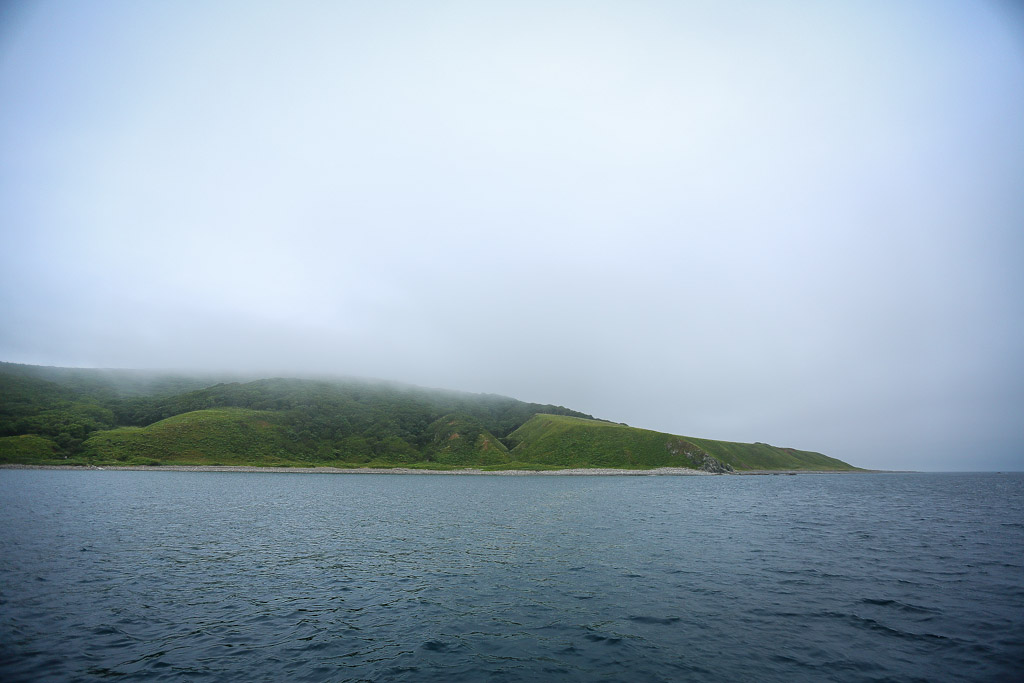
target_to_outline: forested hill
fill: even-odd
[[[223,382],[224,377],[180,375],[134,371],[57,368],[0,363],[0,437],[31,435],[35,439],[5,440],[0,450],[0,461],[15,462],[27,461],[16,446],[20,443],[35,457],[79,462],[105,460],[112,454],[97,450],[94,435],[120,428],[142,428],[185,413],[231,408],[236,432],[256,413],[261,413],[257,421],[273,424],[273,440],[284,446],[281,461],[321,462],[390,463],[430,462],[432,454],[445,448],[434,443],[436,428],[431,427],[441,418],[452,414],[472,430],[485,431],[493,435],[507,435],[539,412],[588,418],[592,416],[559,406],[528,403],[502,396],[427,389],[394,383],[349,379],[322,380],[281,379]],[[221,412],[194,418],[214,431],[228,429]],[[229,454],[232,434],[223,434],[227,440],[208,455],[236,460],[243,454]],[[124,461],[150,462],[155,458],[133,454]]]
[[[684,466],[719,471],[734,469],[851,469],[848,464],[819,455],[768,446],[688,439],[618,425],[560,406],[528,403],[501,396],[429,389],[379,381],[347,379],[263,379],[210,375],[203,376],[135,371],[56,368],[0,363],[0,463],[43,464],[208,464],[286,466],[291,465],[534,468],[581,466],[624,467]]]

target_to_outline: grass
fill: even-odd
[[[85,457],[93,464],[164,465],[240,465],[273,466],[293,464],[303,461],[301,444],[289,438],[287,429],[278,423],[278,417],[274,412],[226,408],[195,411],[174,416],[145,427],[124,427],[95,433],[84,444]]]
[[[685,456],[685,451],[696,452],[696,448],[676,436],[600,421],[551,415],[537,415],[509,436],[518,443],[511,451],[512,459],[532,464],[567,467],[599,467],[641,469],[670,466],[681,467],[694,467],[697,463]]]
[[[509,460],[508,448],[477,420],[465,415],[449,414],[434,422],[429,428],[432,434],[430,455],[435,463],[447,466],[476,467],[483,466],[504,466]]]
[[[84,444],[85,457],[81,464],[104,465],[217,465],[224,466],[380,468],[401,467],[446,470],[487,465],[499,467],[508,460],[508,450],[498,439],[472,421],[456,417],[438,422],[438,446],[430,451],[429,456],[391,453],[368,457],[364,454],[346,454],[335,450],[330,442],[298,436],[289,428],[281,412],[232,408],[217,408],[189,412],[174,416],[145,427],[124,427],[94,433]],[[26,458],[14,456],[10,462],[27,463]],[[37,458],[38,464],[50,464]]]
[[[36,435],[23,435],[17,436],[0,437],[0,464],[67,464],[68,460],[60,454],[57,444],[50,440]]]
[[[522,469],[693,467],[721,471],[728,465],[736,469],[850,470],[850,465],[817,453],[760,444],[744,444],[672,435],[598,420],[560,406],[530,404],[499,396],[463,394],[363,381],[276,379],[221,383],[201,388],[201,378],[119,375],[96,371],[41,368],[0,363],[0,434],[11,435],[0,439],[0,463],[23,464],[306,466]]]
[[[773,446],[763,443],[752,444],[720,441],[688,437],[689,441],[700,447],[716,458],[740,470],[835,470],[850,471],[858,469],[840,460],[826,456],[820,453]]]
[[[510,439],[519,443],[511,450],[511,459],[526,463],[564,467],[602,467],[643,469],[658,467],[683,467],[700,468],[708,456],[739,470],[776,469],[811,470],[855,470],[844,462],[816,453],[779,448],[765,444],[745,444],[684,437],[605,422],[573,417],[540,414],[531,419],[510,435]]]
[[[280,412],[230,408],[216,408],[179,414],[145,427],[125,427],[97,432],[85,442],[83,464],[106,465],[229,465],[279,467],[361,467],[448,470],[471,467],[491,471],[518,469],[539,471],[572,468],[650,469],[660,467],[700,468],[708,463],[725,463],[738,470],[854,470],[850,465],[821,454],[759,444],[746,444],[685,437],[584,418],[542,414],[533,417],[501,442],[476,421],[452,414],[433,424],[434,446],[419,456],[384,454],[373,456],[349,455],[331,448],[331,443],[301,438],[288,428]],[[0,461],[33,464],[65,464],[52,441],[36,436],[0,438]]]

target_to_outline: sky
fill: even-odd
[[[360,376],[554,403],[630,425],[690,436],[769,443],[822,452],[862,467],[925,470],[1023,470],[1024,466],[1024,14],[1013,2],[923,0],[826,2],[655,1],[305,2],[40,1],[3,4],[0,24],[0,360],[46,365]]]

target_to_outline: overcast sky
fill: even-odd
[[[693,2],[150,2],[128,1],[4,3],[0,24],[0,360],[51,365],[346,374],[550,402],[632,425],[686,435],[784,445],[823,452],[860,466],[893,469],[1024,469],[1024,16],[1013,4],[981,1]]]

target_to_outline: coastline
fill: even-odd
[[[127,466],[37,465],[3,464],[0,469],[20,469],[98,471],[217,472],[323,474],[361,474],[491,476],[721,476],[737,475],[744,476],[794,475],[799,474],[858,474],[879,472],[875,470],[833,471],[823,470],[760,470],[738,471],[723,475],[689,468],[665,467],[650,469],[582,468],[572,468],[557,470],[483,470],[472,468],[449,470],[439,470],[404,468],[376,468],[370,467],[348,468],[320,467],[282,467],[187,465]]]
[[[23,465],[0,465],[0,469],[30,469],[96,471],[108,470],[115,471],[210,472],[332,474],[453,475],[472,476],[526,476],[531,475],[558,476],[705,476],[713,473],[693,469],[668,467],[649,470],[629,470],[609,468],[579,468],[556,470],[484,470],[472,468],[449,470],[437,470],[396,467],[390,468],[359,467],[355,468],[309,467],[216,466],[210,465],[189,466],[183,465],[133,466]]]

